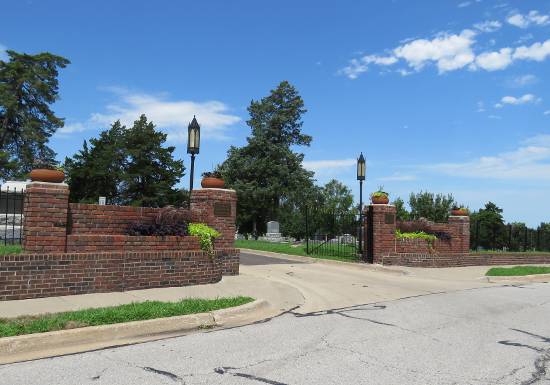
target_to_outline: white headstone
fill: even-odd
[[[275,221],[271,221],[267,222],[267,233],[279,233],[279,222]]]
[[[106,205],[106,197],[101,197],[100,195],[99,200],[99,205]]]

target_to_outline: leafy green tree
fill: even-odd
[[[420,218],[424,218],[436,222],[445,222],[448,218],[450,210],[455,204],[455,200],[451,194],[446,195],[440,194],[435,195],[432,193],[420,191],[422,192],[415,194],[411,192],[409,199],[409,205],[411,209],[410,215],[411,219],[416,220]]]
[[[313,183],[313,173],[302,168],[303,154],[292,152],[291,145],[309,145],[311,137],[301,133],[302,122],[301,117],[306,112],[303,101],[294,87],[284,80],[267,96],[258,101],[252,101],[248,109],[250,118],[247,122],[251,129],[251,135],[247,139],[247,144],[242,148],[231,147],[228,152],[228,157],[220,169],[228,186],[235,189],[238,195],[237,223],[241,232],[264,233],[267,220],[285,221],[279,215],[286,212],[280,210],[281,203],[290,201],[297,196],[296,191],[312,189]]]
[[[85,202],[97,202],[99,196],[105,196],[109,203],[143,206],[161,207],[169,204],[179,206],[188,201],[188,191],[173,188],[184,174],[183,161],[173,159],[174,146],[164,147],[167,135],[155,130],[155,126],[143,115],[128,129],[118,121],[113,124],[109,130],[103,131],[97,139],[90,139],[90,146],[85,141],[82,149],[71,158],[66,159],[65,168],[71,192],[70,201]]]
[[[353,203],[353,196],[351,190],[347,186],[340,182],[334,179],[332,179],[322,187],[321,192],[324,205],[325,208],[335,213],[339,213],[348,212],[351,210]]]
[[[38,158],[44,161],[52,162],[56,153],[46,144],[58,128],[63,127],[63,119],[56,116],[50,107],[58,98],[58,69],[66,67],[70,62],[65,58],[48,53],[42,53],[35,55],[21,54],[8,49],[7,53],[9,60],[5,61],[0,60],[0,179],[21,176],[31,171],[34,160]]]
[[[392,203],[396,208],[396,219],[399,221],[406,221],[410,220],[410,214],[406,208],[405,209],[405,204],[404,200],[398,197],[398,198],[393,201]]]

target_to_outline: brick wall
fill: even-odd
[[[489,255],[460,254],[454,255],[420,254],[412,253],[402,253],[382,257],[382,264],[387,265],[393,265],[417,267],[429,267],[433,268],[450,267],[481,266],[506,265],[539,264],[550,264],[550,256],[520,255],[493,254]]]
[[[469,255],[469,216],[453,216],[449,217],[448,223],[435,223],[423,220],[423,225],[433,231],[445,232],[451,236],[450,240],[437,239],[432,244],[420,239],[396,239],[395,232],[398,225],[396,221],[396,208],[392,205],[371,205],[366,208],[365,223],[367,237],[364,257],[366,261],[373,263],[428,267],[449,266],[453,260],[457,263],[464,263],[462,257]]]
[[[67,235],[67,252],[119,251],[149,251],[153,250],[157,251],[166,250],[200,250],[199,240],[198,237],[190,236],[134,236],[106,234],[82,234],[78,235]]]
[[[193,191],[191,197],[191,211],[192,221],[205,223],[220,232],[221,236],[215,240],[214,245],[216,249],[220,248],[222,249],[234,247],[235,232],[236,230],[235,225],[237,196],[235,190],[221,189],[202,189]]]
[[[161,209],[127,206],[85,204],[69,203],[69,234],[125,234],[126,230],[131,223],[154,223],[156,217]]]
[[[43,253],[52,252],[64,252],[66,249],[66,243],[69,189],[67,185],[59,183],[37,183],[35,182],[28,185],[26,189],[24,208],[23,249],[29,252]]]
[[[0,300],[11,300],[103,292],[123,291],[127,290],[205,284],[219,282],[223,275],[238,274],[238,250],[217,251],[214,259],[202,252],[184,251],[117,252],[34,254],[0,255]]]

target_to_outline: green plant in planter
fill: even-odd
[[[205,172],[202,173],[202,177],[208,177],[222,179],[222,175],[220,171],[214,170],[215,171]]]
[[[379,186],[377,191],[371,193],[371,197],[389,197],[389,193],[383,191],[383,186]]]
[[[437,238],[437,236],[432,234],[429,234],[423,231],[411,232],[401,232],[398,228],[395,232],[395,235],[397,239],[422,239],[426,241],[430,247],[431,248],[432,247],[434,242]]]
[[[213,240],[221,235],[219,232],[205,224],[201,223],[190,223],[188,226],[189,235],[199,237],[200,246],[202,250],[207,252],[211,257],[214,253],[213,244]]]
[[[469,214],[469,210],[463,206],[453,206],[451,210],[454,211],[460,211],[464,213],[465,214]]]

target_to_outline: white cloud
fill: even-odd
[[[470,1],[465,1],[460,3],[456,6],[459,8],[464,8],[469,6],[473,3]]]
[[[475,66],[479,67],[485,70],[490,71],[500,70],[505,68],[509,66],[512,62],[512,48],[503,48],[499,51],[491,52],[486,52],[481,54],[477,56],[475,62]]]
[[[538,81],[537,77],[531,74],[525,74],[527,75],[522,75],[514,78],[509,84],[514,87],[523,87],[529,85],[534,84]]]
[[[144,93],[134,93],[122,88],[111,87],[103,89],[112,93],[117,97],[117,101],[106,106],[106,111],[92,113],[87,121],[68,124],[58,132],[63,135],[92,129],[105,128],[111,125],[114,121],[119,120],[125,125],[131,125],[142,113],[161,130],[168,134],[168,140],[175,142],[185,142],[187,135],[187,126],[195,114],[201,126],[203,137],[218,139],[225,139],[228,127],[240,121],[240,117],[229,114],[229,109],[224,103],[217,101],[198,102],[185,100],[169,100],[164,96],[153,95]]]
[[[519,105],[528,104],[532,103],[539,102],[541,99],[532,94],[526,94],[520,97],[508,96],[506,96],[502,97],[501,101],[494,106],[497,108],[502,108],[505,104],[512,105]]]
[[[483,22],[474,24],[474,27],[479,30],[483,32],[488,33],[494,32],[501,28],[502,27],[502,23],[500,21],[496,20],[488,20]]]
[[[519,147],[514,151],[501,153],[493,156],[485,156],[462,163],[443,163],[432,166],[426,166],[427,169],[448,175],[475,178],[482,178],[512,180],[531,180],[535,181],[544,180],[550,180],[550,135],[539,135],[523,141]]]
[[[513,59],[518,60],[527,60],[542,61],[546,59],[550,54],[550,38],[543,43],[538,42],[533,44],[530,46],[523,46],[516,48],[513,55]]]
[[[435,63],[441,73],[462,68],[467,65],[473,62],[475,58],[472,47],[476,33],[474,31],[466,29],[459,34],[453,34],[451,35],[444,33],[431,40],[423,39],[417,39],[394,49],[394,53],[395,57],[405,60],[409,66],[418,71],[422,69],[427,63]]]
[[[336,170],[345,169],[356,166],[357,159],[348,158],[348,159],[327,160],[303,161],[303,167],[311,171],[317,172],[326,171],[332,171]]]
[[[547,110],[546,112],[545,110],[543,114],[546,115],[550,115],[550,110]]]
[[[503,70],[517,61],[523,60],[542,61],[550,57],[550,39],[543,42],[536,42],[529,46],[509,47],[504,47],[494,51],[477,54],[474,51],[477,33],[466,28],[459,34],[440,33],[433,39],[413,39],[393,49],[391,54],[383,56],[367,55],[350,60],[349,65],[337,72],[351,79],[355,79],[361,74],[368,71],[370,65],[391,66],[402,60],[411,68],[417,72],[423,69],[429,64],[435,64],[440,73],[467,68],[471,70],[477,70],[481,69],[489,71]],[[412,71],[401,68],[394,70],[404,76],[410,75]]]
[[[373,64],[385,66],[391,65],[397,62],[398,60],[397,58],[392,56],[388,56],[367,55],[357,59],[352,59],[349,65],[340,70],[339,73],[346,75],[348,78],[353,79],[357,78],[359,74],[368,71],[368,64]]]
[[[510,24],[520,28],[526,28],[532,25],[537,25],[541,26],[545,25],[550,24],[550,16],[540,14],[537,10],[533,10],[524,15],[519,13],[515,13],[507,18],[507,22]]]

